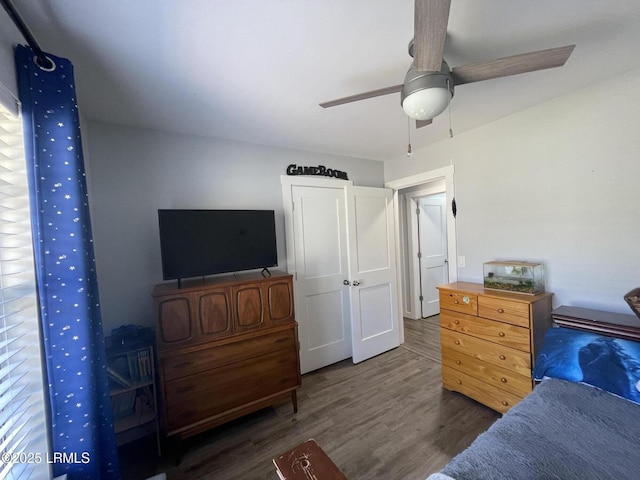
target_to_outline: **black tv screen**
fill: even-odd
[[[193,210],[159,209],[158,213],[163,279],[168,280],[271,267],[277,264],[275,217],[273,210]]]

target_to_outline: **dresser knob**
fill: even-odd
[[[501,337],[505,337],[505,333],[503,332],[499,332],[499,336]]]
[[[462,384],[462,381],[461,380],[457,380],[457,384],[460,384],[458,385]]]
[[[455,342],[453,342],[457,345],[460,345],[460,341],[459,340],[455,340]]]
[[[453,304],[454,303],[455,304],[459,304],[459,301],[458,300],[454,300]]]
[[[459,365],[461,365],[461,361],[460,360],[456,360],[456,364]]]
[[[459,320],[455,320],[454,324],[455,323],[457,325],[459,325],[460,321],[459,323]]]
[[[500,314],[504,313],[504,309],[500,308],[497,310]]]
[[[501,402],[503,406],[507,406],[510,404],[506,401],[503,401]]]
[[[506,360],[506,357],[503,355],[501,355],[499,356],[500,360]]]
[[[507,383],[507,379],[503,377],[499,380],[503,383]]]

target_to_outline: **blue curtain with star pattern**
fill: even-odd
[[[39,66],[31,48],[19,45],[16,49],[17,76],[24,126],[25,150],[29,180],[37,283],[44,343],[47,381],[49,388],[51,452],[63,460],[52,463],[54,476],[67,474],[69,480],[90,479],[116,479],[120,476],[109,392],[106,358],[89,212],[88,199],[72,64],[69,60],[47,54],[54,66],[46,69]]]

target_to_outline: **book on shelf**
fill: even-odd
[[[145,382],[151,381],[152,372],[151,365],[151,358],[150,349],[147,348],[138,352],[138,365],[140,377],[140,381]]]
[[[135,389],[127,392],[116,395],[112,397],[112,410],[114,419],[119,419],[130,415],[134,412],[134,408],[136,401],[137,396]]]
[[[135,410],[139,423],[142,422],[143,418],[148,418],[155,414],[155,404],[153,395],[152,391],[148,385],[138,392],[135,403]]]
[[[127,359],[130,377],[134,380],[138,382],[141,378],[139,364],[138,352],[133,351],[127,353]]]
[[[107,369],[110,377],[117,386],[128,387],[135,386],[140,383],[146,383],[152,381],[152,361],[151,347],[148,347],[123,353],[112,359],[108,364]]]
[[[124,387],[131,387],[132,385],[131,381],[126,377],[117,371],[111,366],[107,366],[107,370],[109,378],[113,380],[117,385]]]

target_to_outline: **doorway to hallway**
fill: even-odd
[[[446,193],[442,192],[412,199],[416,206],[416,225],[417,243],[418,250],[414,255],[415,268],[419,274],[419,296],[421,318],[430,317],[439,313],[439,295],[436,286],[448,283],[448,260],[446,210]]]

